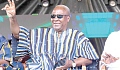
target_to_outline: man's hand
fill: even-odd
[[[11,64],[9,62],[3,59],[0,59],[0,64]]]
[[[19,62],[24,63],[29,59],[31,58],[29,54],[27,54],[23,56],[18,59]]]
[[[3,59],[0,59],[0,65],[3,64],[9,64],[7,65],[11,64],[7,61]],[[3,69],[1,70],[6,70],[4,66],[0,66],[0,70]]]
[[[68,69],[64,66],[59,66],[61,67],[58,67],[54,70],[66,70]]]
[[[12,0],[8,0],[8,3],[10,4],[6,4],[5,7],[4,7],[0,10],[5,10],[9,18],[10,17],[14,17],[16,14],[15,5],[14,0],[10,1]]]
[[[0,65],[0,70],[6,70],[5,67],[1,66]]]
[[[54,70],[67,70],[70,66],[71,68],[72,61],[68,59],[66,59],[65,64],[64,66],[55,67],[57,68]]]
[[[102,56],[104,59],[102,61],[107,64],[113,63],[114,62],[119,59],[118,57],[114,57],[110,54],[104,53],[106,54]]]

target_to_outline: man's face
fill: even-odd
[[[66,13],[63,9],[57,8],[59,9],[54,9],[51,15],[51,19],[52,25],[55,30],[59,32],[66,30],[68,22],[69,22],[70,18],[67,12]]]

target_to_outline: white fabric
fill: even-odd
[[[108,70],[120,70],[120,67],[109,67]]]
[[[120,59],[120,31],[115,31],[117,32],[112,32],[108,37],[105,43],[104,49],[102,54],[103,56],[105,52],[112,55],[113,56],[117,58],[118,56]],[[116,62],[109,64],[107,64],[108,70],[120,70],[120,60],[119,58]],[[103,59],[103,58],[102,57],[102,59]]]

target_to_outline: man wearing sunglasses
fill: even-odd
[[[20,44],[17,44],[27,47],[31,49],[31,54],[32,52],[31,58],[33,59],[33,63],[27,63],[27,67],[31,70],[62,70],[66,69],[70,70],[73,69],[77,70],[81,70],[81,66],[84,65],[89,65],[93,63],[93,61],[99,59],[99,58],[96,52],[88,38],[85,37],[83,33],[78,31],[79,30],[71,29],[67,28],[68,23],[70,20],[70,11],[68,7],[64,5],[57,5],[53,10],[51,16],[51,20],[53,28],[44,28],[30,29],[30,30],[22,26],[20,26],[18,25],[16,17],[15,4],[13,0],[12,1],[8,0],[9,4],[10,5],[6,5],[2,10],[6,10],[8,17],[9,15],[10,24],[10,28],[14,37],[18,39]],[[97,70],[96,68],[92,68],[88,70]]]

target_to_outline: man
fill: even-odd
[[[10,28],[12,32],[14,37],[19,39],[19,46],[30,47],[32,55],[31,57],[32,57],[34,63],[30,64],[29,62],[27,65],[27,66],[29,69],[38,70],[54,70],[54,68],[57,70],[68,69],[68,70],[72,69],[76,69],[81,70],[81,65],[87,65],[91,64],[93,60],[95,60],[99,59],[99,58],[93,46],[90,42],[88,38],[86,38],[82,32],[80,32],[77,30],[67,28],[68,23],[70,20],[70,11],[68,7],[64,5],[58,5],[53,9],[51,17],[51,20],[53,28],[42,28],[32,29],[30,30],[22,26],[19,26],[17,22],[15,9],[15,5],[13,0],[12,1],[8,0],[9,4],[8,6],[8,4],[1,10],[6,10],[8,17],[9,15],[10,24]]]
[[[105,65],[107,70],[120,70],[120,65],[119,67],[120,63],[120,58],[119,60],[120,56],[120,55],[117,54],[120,53],[120,46],[119,48],[120,44],[119,41],[120,43],[120,31],[114,31],[116,32],[112,32],[108,37],[105,43],[104,49],[102,54],[101,57],[101,69],[103,65],[104,66]]]

